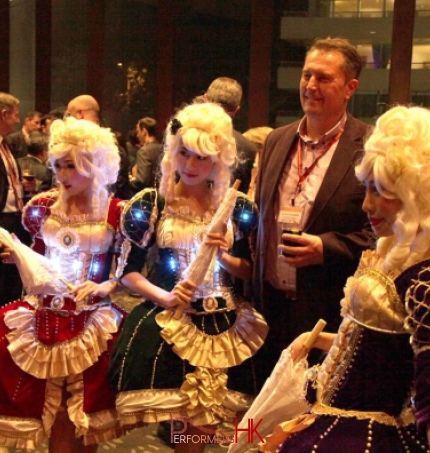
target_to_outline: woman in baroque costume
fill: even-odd
[[[69,118],[64,121],[56,120],[51,127],[49,158],[59,183],[59,188],[39,194],[30,200],[23,211],[23,223],[34,237],[34,250],[44,253],[45,257],[12,241],[2,254],[2,259],[17,264],[28,295],[4,307],[0,312],[0,365],[4,371],[0,375],[0,445],[34,449],[37,444],[49,437],[49,452],[54,453],[95,452],[98,443],[123,435],[115,410],[115,396],[107,376],[110,351],[125,317],[125,312],[111,303],[108,295],[117,285],[117,278],[108,278],[114,256],[118,259],[117,275],[121,274],[126,247],[118,228],[122,204],[111,196],[108,189],[116,180],[119,167],[119,158],[112,132],[88,121]]]
[[[329,351],[322,365],[308,370],[306,396],[309,412],[278,425],[260,446],[260,452],[331,453],[335,451],[347,451],[351,453],[392,453],[429,451],[430,427],[430,111],[420,107],[397,106],[389,110],[378,119],[375,127],[365,144],[364,156],[356,168],[356,176],[367,187],[363,206],[373,230],[378,237],[376,250],[365,251],[354,275],[347,280],[344,299],[340,302],[343,319],[337,334],[320,333],[313,346]],[[298,337],[281,357],[288,354],[297,360],[308,332]],[[295,405],[287,404],[289,398],[284,394],[284,408],[280,407],[277,419],[286,420],[293,415]],[[231,445],[229,452],[236,453],[247,450],[247,445]],[[287,386],[291,376],[282,376]]]
[[[146,299],[131,312],[112,354],[110,372],[112,381],[117,389],[117,408],[122,424],[128,429],[147,423],[184,419],[186,434],[209,433],[220,421],[231,420],[246,412],[260,385],[252,357],[263,344],[268,328],[263,318],[235,294],[230,276],[249,280],[252,269],[248,237],[257,222],[257,212],[253,203],[243,193],[233,198],[231,215],[223,220],[221,228],[212,229],[210,225],[230,195],[231,167],[235,161],[236,150],[231,119],[220,106],[208,103],[190,105],[179,111],[166,130],[160,189],[146,189],[135,196],[124,210],[126,222],[133,223],[136,234],[127,237],[146,249],[154,240],[158,254],[154,270],[148,278],[141,276],[142,262],[133,259],[133,250],[120,282]],[[216,251],[200,282],[195,281],[188,270],[207,258],[205,248]],[[206,443],[195,436],[193,443],[180,442],[175,445],[175,452],[202,452]]]

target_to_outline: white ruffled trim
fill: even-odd
[[[83,409],[84,403],[84,385],[82,373],[72,376],[67,379],[67,389],[72,395],[67,402],[69,418],[77,428],[76,433],[77,437],[83,436],[85,445],[95,444],[108,441],[120,437],[125,434],[124,429],[120,426],[116,410],[107,410],[89,414],[85,413]]]
[[[117,395],[116,405],[121,424],[127,429],[140,426],[143,424],[167,421],[184,417],[189,417],[193,419],[195,423],[202,426],[215,424],[236,418],[241,418],[250,406],[254,397],[236,391],[228,390],[221,405],[214,405],[209,408],[199,405],[191,409],[189,396],[178,389],[146,389],[121,392]]]
[[[193,366],[216,368],[227,368],[238,365],[254,355],[263,344],[268,332],[268,327],[263,317],[247,303],[241,303],[236,310],[237,317],[235,323],[227,330],[217,335],[207,335],[196,327],[188,314],[183,313],[179,319],[175,319],[175,310],[165,310],[156,316],[156,322],[162,329],[159,335],[168,343],[174,345],[173,350],[181,359],[186,360]]]
[[[5,323],[11,332],[6,335],[9,341],[8,349],[14,362],[24,371],[39,379],[46,379],[63,377],[73,374],[81,373],[95,363],[103,352],[107,351],[107,344],[113,333],[117,332],[122,316],[112,306],[98,307],[92,313],[83,332],[69,341],[47,346],[37,339],[35,311],[22,307],[8,312],[5,316]]]
[[[23,448],[21,449],[35,450],[37,445],[43,442],[45,439],[44,431],[40,420],[32,419],[25,419],[10,417],[0,417],[0,445],[8,447]]]
[[[59,408],[60,408],[62,399],[62,387],[64,383],[64,379],[53,379],[46,381],[45,394],[45,400],[43,412],[42,417],[42,421],[45,433],[49,437],[51,433],[51,429],[53,425]]]

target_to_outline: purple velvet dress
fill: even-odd
[[[283,453],[331,453],[335,452],[364,453],[379,452],[388,453],[429,451],[425,430],[427,423],[430,419],[430,261],[418,263],[400,274],[386,275],[381,271],[382,261],[375,252],[366,251],[363,255],[355,275],[348,279],[345,290],[345,298],[341,301],[343,320],[334,343],[322,365],[310,371],[313,377],[308,384],[307,398],[311,406],[309,419],[314,419],[299,432],[285,433],[288,438],[278,446],[277,451]]]

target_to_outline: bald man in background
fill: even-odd
[[[100,125],[100,107],[98,102],[93,96],[84,94],[74,98],[68,103],[64,118],[72,116],[77,119],[84,119]],[[113,190],[115,195],[120,198],[127,199],[131,198],[132,194],[129,178],[129,161],[126,151],[119,147],[118,148],[120,159],[120,169],[117,181]]]
[[[71,100],[68,104],[66,112],[65,117],[73,116],[77,119],[83,119],[99,124],[100,122],[100,107],[98,103],[94,97],[89,95],[79,95]]]

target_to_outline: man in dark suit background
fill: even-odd
[[[21,130],[8,135],[6,141],[16,160],[17,158],[25,157],[28,153],[28,149],[29,137],[32,132],[41,130],[41,124],[42,114],[37,111],[30,111],[24,120],[24,124]]]
[[[136,127],[137,133],[141,146],[137,152],[136,163],[132,170],[134,178],[130,183],[132,188],[135,193],[145,188],[157,187],[160,174],[159,166],[163,152],[163,146],[158,141],[156,136],[157,128],[157,124],[156,120],[150,117],[144,117],[138,121]]]
[[[203,97],[206,102],[212,102],[220,104],[231,118],[234,119],[239,110],[242,97],[242,87],[236,80],[226,77],[219,77],[212,82]],[[233,134],[236,141],[238,161],[235,169],[233,173],[233,180],[237,179],[241,180],[240,191],[247,193],[250,185],[252,170],[257,151],[255,145],[244,137],[240,132],[234,129]]]
[[[361,208],[364,197],[364,189],[354,177],[354,160],[362,147],[367,125],[347,113],[347,103],[357,88],[362,61],[355,48],[346,40],[329,38],[316,41],[307,54],[300,83],[300,99],[305,115],[301,120],[277,129],[268,136],[261,157],[257,184],[256,199],[260,209],[260,217],[254,267],[254,288],[257,307],[265,316],[270,328],[267,344],[271,352],[271,359],[275,361],[283,349],[300,333],[310,330],[320,317],[328,322],[327,330],[336,331],[340,321],[340,303],[346,278],[355,271],[361,252],[372,244],[371,231],[365,229],[366,217]],[[292,226],[303,231],[302,235],[284,235],[282,230]],[[293,248],[280,245],[282,239],[293,242]],[[281,252],[289,253],[290,257],[280,256]]]
[[[23,193],[23,189],[30,191],[35,190],[35,181],[31,182],[21,181],[20,172],[17,163],[4,139],[9,134],[13,132],[16,126],[20,122],[19,115],[19,100],[13,96],[7,93],[0,92],[0,226],[10,232],[15,234],[23,243],[30,244],[31,241],[29,233],[24,229],[21,223],[21,216]],[[0,306],[17,299],[21,296],[22,290],[22,284],[19,274],[15,265],[3,263],[0,259]]]

